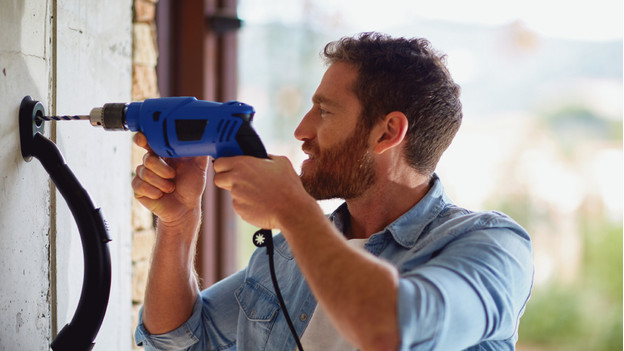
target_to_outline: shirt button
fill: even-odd
[[[302,313],[300,316],[300,320],[303,322],[305,322],[307,320],[308,316],[306,313]]]

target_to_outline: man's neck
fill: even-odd
[[[383,229],[409,210],[424,197],[430,188],[430,177],[417,174],[403,177],[399,182],[390,181],[378,182],[373,187],[357,198],[346,200],[350,215],[350,222],[345,232],[349,238],[367,238]]]

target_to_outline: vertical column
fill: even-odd
[[[157,37],[156,20],[156,14],[157,0],[134,0],[132,83],[132,101],[142,101],[148,98],[159,97],[158,81],[156,68],[159,57],[157,41],[161,39]],[[132,202],[132,307],[132,323],[130,332],[134,335],[134,329],[138,323],[139,310],[143,303],[149,267],[149,262],[155,239],[155,231],[152,213],[146,209],[133,197]],[[131,168],[133,172],[142,161],[145,150],[133,144]],[[136,351],[144,349],[136,346],[133,341],[132,346]]]

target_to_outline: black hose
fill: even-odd
[[[40,161],[66,202],[77,224],[80,233],[83,250],[84,264],[84,272],[82,290],[78,305],[71,322],[63,327],[51,344],[52,350],[60,351],[69,350],[91,350],[94,345],[93,341],[97,335],[103,320],[106,311],[110,293],[111,277],[111,266],[109,249],[106,243],[110,241],[100,210],[95,208],[88,194],[68,167],[56,145],[51,141],[37,132],[33,137],[30,151],[32,155]]]

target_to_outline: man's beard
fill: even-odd
[[[320,150],[318,144],[312,144],[306,141],[302,148],[312,154],[313,170],[307,173],[302,170],[300,177],[304,187],[311,196],[318,200],[330,199],[334,198],[351,199],[359,196],[372,186],[375,181],[374,160],[372,155],[368,148],[369,130],[358,123],[352,135],[340,143],[327,150]]]

